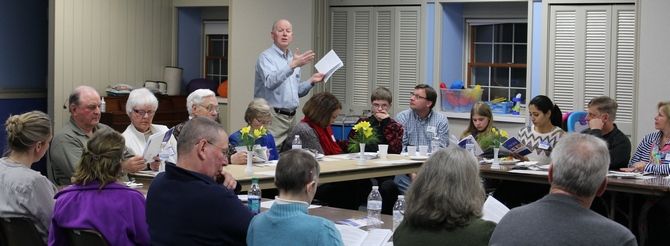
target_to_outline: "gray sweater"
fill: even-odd
[[[625,227],[588,209],[581,206],[576,199],[570,196],[561,194],[550,194],[535,202],[515,209],[507,213],[496,227],[488,245],[535,245],[552,246],[587,245],[591,246],[600,245],[606,246],[625,245],[637,245],[634,235]]]
[[[303,122],[299,122],[296,126],[293,127],[290,133],[286,138],[281,148],[281,152],[283,152],[292,149],[292,143],[295,135],[299,135],[302,143],[302,149],[308,149],[315,150],[322,154],[324,153],[323,148],[322,148],[315,130],[310,127],[307,123]]]

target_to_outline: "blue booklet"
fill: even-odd
[[[527,145],[522,144],[518,139],[514,137],[510,137],[504,142],[502,144],[503,147],[510,152],[518,154],[522,156],[525,156],[531,153],[532,151],[525,146]]]

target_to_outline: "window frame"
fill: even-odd
[[[528,77],[529,61],[531,54],[529,49],[530,45],[528,36],[525,43],[515,43],[514,38],[510,44],[513,46],[518,44],[522,44],[526,46],[526,62],[522,64],[518,63],[489,63],[471,62],[475,60],[475,43],[474,30],[475,26],[509,24],[526,24],[526,35],[532,31],[527,28],[530,26],[527,19],[517,18],[493,18],[489,19],[469,18],[465,18],[465,39],[464,43],[465,49],[464,62],[465,66],[464,70],[465,88],[473,88],[476,84],[472,79],[472,73],[474,68],[481,67],[489,67],[488,86],[481,86],[488,91],[488,99],[483,94],[481,100],[486,102],[496,98],[490,98],[491,92],[491,88],[499,88],[508,90],[507,100],[510,101],[514,96],[512,91],[521,89],[525,91],[522,96],[523,101],[525,101],[531,89],[531,82]],[[493,75],[492,68],[505,68],[509,69],[521,68],[525,69],[525,87],[516,87],[511,85],[511,81],[508,79],[508,86],[493,86],[491,79]],[[494,47],[498,44],[493,39],[491,43],[493,46],[492,58],[496,52]],[[510,70],[507,73],[509,79],[510,79],[512,71]],[[503,44],[509,44],[506,42]]]

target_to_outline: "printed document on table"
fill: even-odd
[[[319,73],[323,73],[324,77],[323,81],[326,82],[332,75],[336,71],[343,66],[343,62],[335,52],[331,49],[330,51],[315,64],[315,67]]]
[[[345,246],[383,246],[388,242],[392,235],[392,231],[388,229],[373,229],[369,231],[365,231],[361,229],[353,227],[354,226],[335,224],[341,235],[343,242]]]

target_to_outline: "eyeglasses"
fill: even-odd
[[[389,105],[387,104],[379,104],[373,103],[372,106],[374,108],[384,109],[388,109],[389,107]]]
[[[206,105],[202,105],[198,104],[200,105],[196,105],[199,106],[205,109],[209,112],[218,112],[218,105],[214,105],[212,104],[205,106]]]
[[[422,99],[427,100],[427,97],[421,96],[418,95],[413,92],[410,92],[410,96],[413,97],[415,97],[417,99]]]
[[[151,110],[141,110],[133,109],[133,112],[142,117],[146,116],[144,115],[150,116],[154,115],[155,111]]]
[[[221,153],[225,156],[227,157],[229,152],[229,149],[226,147],[220,147],[214,144],[208,140],[206,140],[207,143],[220,149]]]

